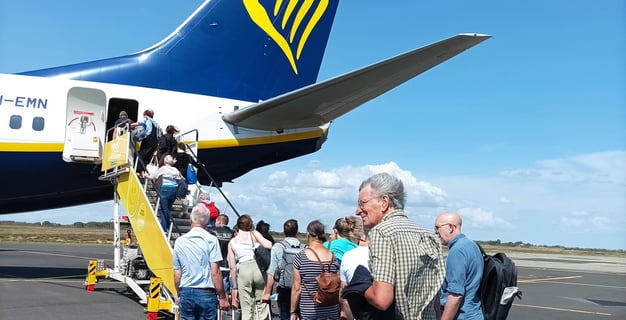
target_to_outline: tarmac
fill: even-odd
[[[123,283],[111,280],[103,280],[97,283],[93,292],[87,292],[84,285],[88,261],[92,259],[105,259],[105,264],[112,265],[113,251],[111,246],[0,243],[0,319],[146,319],[145,306],[139,303],[135,294]],[[522,299],[515,301],[509,315],[509,320],[536,319],[626,319],[626,258],[595,256],[513,253],[509,254],[518,267],[518,286],[523,293]],[[174,319],[171,314],[160,312],[158,319]]]

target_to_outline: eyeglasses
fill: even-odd
[[[438,231],[438,229],[447,225],[452,226],[450,227],[455,227],[455,225],[450,223],[447,223],[443,224],[439,226],[436,226],[435,224],[435,231]]]
[[[380,198],[380,196],[374,196],[376,197],[372,197],[367,200],[358,200],[357,205],[359,206],[357,207],[363,208],[367,202],[371,201],[371,200],[376,198]]]

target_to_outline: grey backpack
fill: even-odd
[[[290,245],[286,240],[284,240],[278,243],[283,246],[284,250],[282,259],[274,275],[275,282],[276,280],[279,286],[285,288],[291,288],[293,283],[293,264],[296,254],[300,252],[305,248],[304,244],[300,243],[294,246]]]

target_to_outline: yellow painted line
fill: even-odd
[[[580,278],[584,277],[582,276],[566,276],[564,277],[559,277],[541,278],[533,279],[519,280],[516,282],[521,283],[532,283],[546,281],[563,280]]]
[[[316,130],[299,133],[289,134],[283,134],[272,136],[256,137],[236,139],[212,140],[200,140],[198,143],[198,148],[203,149],[222,148],[231,147],[250,146],[286,142],[290,142],[315,138],[319,138],[324,134],[326,130],[320,130]]]
[[[525,307],[541,309],[556,311],[571,312],[575,313],[590,314],[605,316],[611,316],[613,315],[609,313],[597,312],[582,310],[570,309],[560,308],[541,306],[528,305],[515,303],[513,306]]]
[[[7,152],[63,152],[63,143],[0,143],[0,150]]]
[[[326,130],[319,129],[300,133],[275,135],[276,136],[269,136],[234,139],[212,140],[199,140],[198,145],[199,149],[206,149],[232,147],[250,146],[304,140],[322,137]],[[0,143],[0,151],[7,152],[63,152],[63,143]]]

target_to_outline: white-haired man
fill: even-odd
[[[182,320],[197,319],[217,319],[217,305],[222,310],[227,310],[230,306],[229,302],[223,288],[222,277],[218,263],[222,260],[222,256],[218,240],[215,236],[205,230],[209,217],[209,213],[205,206],[199,204],[194,207],[190,215],[191,230],[177,239],[174,246],[173,255],[174,280],[177,292],[176,302],[179,306],[180,315]]]
[[[363,181],[360,187],[356,212],[363,220],[364,227],[369,230],[370,267],[374,282],[365,292],[366,301],[380,311],[392,308],[404,319],[436,319],[433,301],[443,281],[445,269],[441,246],[435,234],[420,227],[409,219],[404,212],[405,196],[402,180],[387,173],[378,173]]]

